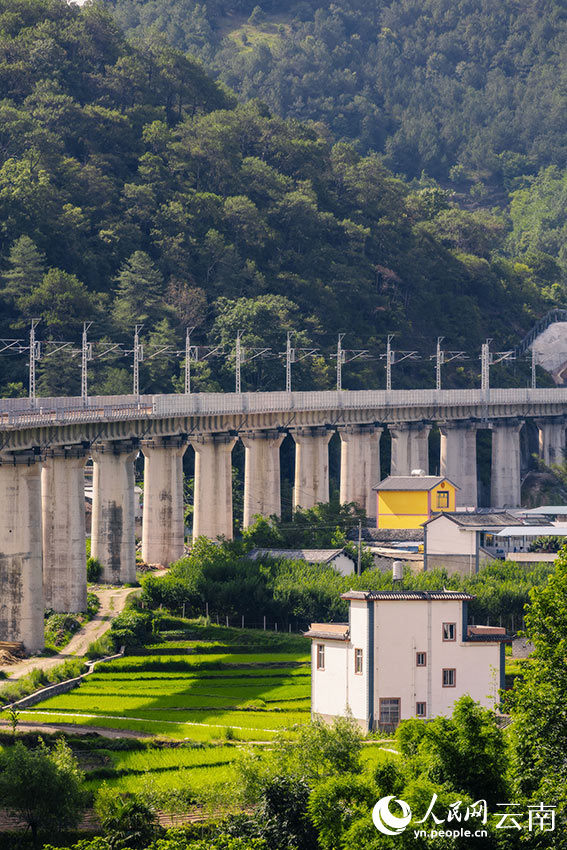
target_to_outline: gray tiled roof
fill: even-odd
[[[431,490],[442,482],[447,481],[459,489],[451,480],[443,476],[437,476],[418,475],[414,476],[390,476],[372,488],[373,490],[386,491],[391,490],[410,491]]]
[[[401,600],[450,600],[467,601],[476,598],[472,595],[461,591],[433,590],[409,591],[400,590],[384,591],[357,591],[352,589],[340,597],[346,600],[366,600],[370,601]]]
[[[486,528],[491,527],[520,526],[524,525],[521,519],[505,511],[495,512],[445,512],[441,514],[437,514],[426,522],[429,524],[441,515],[450,519],[460,526]]]
[[[248,557],[256,561],[259,557],[282,558],[293,560],[304,560],[309,563],[329,563],[340,554],[344,554],[344,549],[278,549],[256,548],[249,552]]]

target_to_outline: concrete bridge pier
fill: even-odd
[[[516,419],[494,419],[492,423],[492,453],[491,476],[491,505],[498,508],[517,507],[521,505],[521,462],[520,433],[523,422]]]
[[[183,468],[183,456],[189,443],[184,435],[143,440],[140,445],[145,458],[144,469],[143,518],[142,531],[142,557],[145,563],[167,565],[181,558],[184,552]]]
[[[368,517],[374,517],[376,513],[376,495],[372,488],[380,481],[380,440],[383,429],[372,425],[347,425],[340,428],[341,451],[340,500],[342,504],[353,502],[365,510]]]
[[[84,470],[88,451],[83,445],[56,447],[47,451],[41,475],[42,501],[42,522],[44,591],[46,608],[59,612],[79,612],[87,609]]]
[[[292,435],[296,445],[295,466],[295,475],[293,495],[293,505],[294,511],[297,507],[308,508],[314,507],[318,502],[329,502],[329,466],[328,445],[332,435],[332,431],[319,427],[310,427],[293,430]]]
[[[391,475],[410,475],[413,469],[422,469],[428,475],[429,465],[428,440],[432,425],[424,422],[410,422],[408,423],[396,423],[388,426],[391,436]]]
[[[566,440],[565,434],[567,422],[564,417],[559,416],[534,420],[539,432],[539,456],[546,465],[559,464],[563,462],[565,458]]]
[[[285,435],[276,430],[246,432],[239,436],[245,448],[244,503],[243,514],[243,527],[246,528],[252,524],[254,516],[259,515],[266,517],[273,515],[281,517],[280,466],[280,447]]]
[[[95,444],[91,452],[93,463],[93,494],[91,555],[99,560],[103,568],[102,581],[112,584],[128,583],[136,581],[135,534],[135,488],[134,461],[138,452],[137,441],[106,441]]]
[[[229,540],[233,538],[232,484],[232,462],[231,454],[237,438],[229,434],[202,434],[189,439],[195,451],[195,475],[193,525],[193,541],[200,536],[205,536],[213,540],[222,535]]]
[[[440,424],[441,441],[440,458],[440,473],[448,478],[460,488],[456,495],[456,506],[477,507],[478,498],[477,487],[477,475],[476,424],[470,421],[459,421],[447,422]]]
[[[38,652],[44,648],[44,605],[41,528],[41,466],[32,452],[0,454],[0,640],[22,642],[27,652]]]

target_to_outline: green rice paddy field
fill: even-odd
[[[269,741],[280,729],[310,721],[310,677],[309,646],[305,639],[284,637],[279,644],[270,639],[265,646],[262,633],[241,633],[242,644],[235,644],[235,630],[208,627],[207,639],[165,642],[144,647],[120,659],[98,665],[95,672],[73,691],[50,699],[21,712],[22,721],[47,722],[125,729],[152,735],[203,742],[225,739]]]
[[[106,727],[148,734],[160,740],[143,749],[128,751],[97,749],[94,764],[86,763],[87,787],[95,790],[103,781],[120,792],[189,792],[201,800],[217,797],[222,788],[226,797],[237,780],[236,765],[254,741],[260,749],[282,730],[310,721],[310,648],[306,639],[260,633],[214,627],[202,629],[193,626],[187,640],[178,639],[146,646],[122,658],[101,665],[76,689],[19,712],[21,722],[65,723],[71,726]],[[378,747],[365,747],[365,760],[381,758]],[[166,739],[174,739],[168,747]]]

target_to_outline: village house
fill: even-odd
[[[466,693],[485,707],[494,708],[498,702],[499,688],[504,687],[504,641],[508,639],[503,628],[469,626],[467,606],[473,595],[458,591],[400,591],[350,591],[341,597],[349,602],[349,622],[344,624],[313,623],[306,635],[312,642],[312,712],[330,720],[349,711],[364,730],[394,730],[400,720],[414,717],[426,719],[451,713],[454,702]]]
[[[472,575],[478,572],[481,567],[497,558],[504,558],[508,550],[504,541],[496,535],[506,527],[525,527],[521,519],[505,511],[483,511],[463,512],[446,512],[435,515],[424,523],[424,571],[442,567],[450,574]]]
[[[355,570],[355,563],[352,557],[348,555],[344,548],[334,549],[278,549],[256,548],[251,550],[248,557],[255,561],[260,557],[269,557],[275,559],[286,559],[295,561],[302,560],[310,564],[332,566],[344,576],[352,574]]]
[[[456,510],[456,492],[459,488],[445,477],[425,475],[421,470],[416,470],[409,476],[389,476],[373,488],[377,494],[377,512],[376,527],[380,529],[407,529],[418,528],[436,513]]]

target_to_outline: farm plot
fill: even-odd
[[[273,642],[268,648],[261,645],[238,648],[217,641],[212,648],[205,642],[192,641],[146,647],[136,654],[103,664],[79,688],[21,712],[22,718],[39,722],[52,722],[133,730],[154,735],[202,741],[230,739],[268,741],[278,730],[309,721],[310,714],[310,678],[309,655],[303,642],[297,642],[297,651],[290,650],[288,640],[282,652],[274,651]],[[177,654],[186,650],[186,655]]]
[[[232,786],[235,780],[235,765],[243,756],[242,746],[231,744],[224,745],[184,746],[172,748],[159,748],[128,752],[103,751],[107,764],[105,768],[88,771],[86,777],[86,789],[96,791],[102,782],[118,792],[146,793],[150,790],[159,795],[177,793],[182,793],[185,799],[191,797],[202,802],[208,797],[216,797],[222,790],[222,795],[230,799]]]

